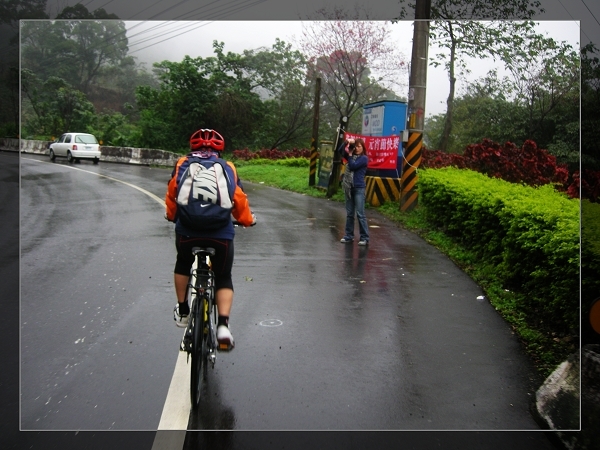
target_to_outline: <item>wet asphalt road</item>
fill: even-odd
[[[343,205],[248,183],[244,185],[260,223],[254,228],[239,230],[235,241],[236,259],[233,272],[236,295],[230,323],[237,343],[233,353],[220,355],[205,392],[205,401],[198,414],[190,416],[189,426],[200,429],[269,430],[539,430],[528,411],[539,381],[513,334],[487,301],[477,300],[482,291],[444,256],[418,238],[368,210],[371,244],[366,248],[340,243],[345,219]],[[127,185],[88,172],[99,173],[137,186],[162,198],[170,170],[122,165],[49,163],[46,158],[28,155],[21,160],[21,428],[31,430],[156,430],[173,371],[181,332],[172,325],[172,267],[175,255],[171,225],[162,218],[163,209],[157,200]],[[508,446],[520,442],[528,448],[553,449],[541,431],[536,433],[504,434]],[[195,448],[202,435],[190,433],[186,445]],[[244,435],[237,434],[226,442],[234,449]]]

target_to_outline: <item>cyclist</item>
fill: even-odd
[[[233,241],[235,233],[233,224],[230,219],[227,225],[217,230],[188,229],[177,218],[177,193],[178,181],[188,165],[190,156],[211,159],[218,158],[225,145],[223,137],[216,131],[211,129],[200,129],[193,134],[190,139],[191,152],[179,159],[168,183],[166,198],[166,219],[175,223],[177,257],[174,272],[174,281],[177,300],[177,304],[174,309],[174,318],[178,327],[186,328],[190,311],[190,307],[185,296],[190,270],[194,261],[192,247],[211,247],[215,249],[215,255],[211,258],[213,271],[215,275],[215,296],[218,314],[217,337],[219,344],[227,344],[228,349],[234,348],[234,340],[229,329],[229,316],[233,301],[233,286],[231,273],[234,257]],[[226,170],[231,180],[235,180],[232,215],[242,226],[249,226],[256,223],[256,218],[250,209],[247,197],[243,190],[234,165],[228,160]]]

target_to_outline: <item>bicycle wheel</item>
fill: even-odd
[[[206,301],[203,297],[202,299],[196,299],[198,304],[194,308],[194,312],[192,315],[193,325],[193,333],[192,340],[190,390],[192,408],[196,409],[200,402],[201,391],[204,378],[204,373],[206,346],[206,335],[204,331],[206,327],[205,318],[205,308]]]

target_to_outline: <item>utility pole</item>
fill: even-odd
[[[314,106],[313,123],[311,144],[309,178],[309,186],[314,186],[315,182],[317,165],[318,154],[317,147],[319,123],[320,92],[321,86],[321,77],[316,77],[315,91]]]
[[[426,95],[427,67],[428,61],[429,24],[431,5],[431,0],[416,0],[410,77],[409,84],[408,122],[407,126],[409,133],[408,141],[403,160],[403,169],[401,179],[400,211],[409,211],[415,208],[418,203],[417,183],[418,179],[417,169],[421,161]]]

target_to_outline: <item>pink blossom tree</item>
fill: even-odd
[[[359,20],[357,15],[352,17],[343,9],[337,8],[332,10],[321,10],[317,13],[323,18],[328,20],[307,22],[304,26],[299,46],[310,62],[310,76],[322,78],[322,96],[341,116],[351,117],[363,104],[380,100],[401,97],[408,85],[408,61],[391,37],[391,22]]]

